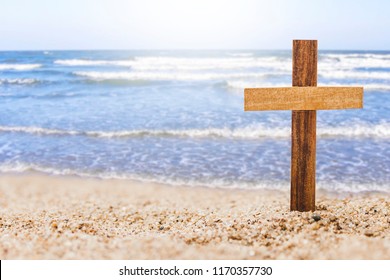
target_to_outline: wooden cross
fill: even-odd
[[[245,111],[276,110],[292,110],[292,137],[291,160],[291,192],[290,209],[300,211],[315,211],[315,178],[316,156],[316,110],[342,109],[363,108],[363,87],[317,87],[317,40],[293,40],[293,57],[292,87],[282,88],[249,88],[245,89],[244,94]]]

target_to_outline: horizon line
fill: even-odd
[[[110,49],[110,48],[105,49],[105,48],[100,49],[76,48],[72,48],[68,49],[0,49],[0,52],[43,52],[47,51],[51,52],[68,51],[290,51],[293,49],[287,49],[277,48],[273,49],[267,48],[261,48],[257,49],[253,48],[220,48],[222,49],[214,48],[202,48],[198,49],[184,48],[172,49],[166,48],[136,48],[132,49],[120,48],[114,48]],[[390,50],[380,49],[318,49],[318,51],[344,51],[377,52],[389,52]]]

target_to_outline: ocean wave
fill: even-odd
[[[348,78],[359,79],[381,79],[386,80],[390,79],[390,72],[370,71],[322,71],[319,75],[319,76],[327,78],[338,79],[344,79]]]
[[[26,78],[27,79],[20,78],[17,78],[13,79],[0,79],[0,85],[28,85],[35,84],[39,82],[40,81],[36,79],[32,79]]]
[[[252,126],[239,129],[220,128],[198,129],[176,130],[136,130],[114,131],[86,131],[68,130],[52,129],[37,127],[10,127],[0,126],[0,132],[11,132],[32,134],[45,135],[61,135],[76,136],[74,135],[102,138],[117,138],[154,137],[174,137],[207,138],[244,138],[254,139],[264,137],[286,137],[289,133],[289,128],[268,128],[256,126],[257,130],[256,132]]]
[[[246,88],[269,87],[291,87],[291,84],[285,83],[286,84],[280,83],[266,83],[261,81],[245,80],[230,80],[226,82],[226,86],[230,88],[238,89],[243,90]]]
[[[160,72],[102,72],[90,71],[84,72],[74,72],[73,74],[90,79],[95,81],[116,80],[126,80],[139,81],[143,80],[162,81],[199,81],[216,80],[220,80],[250,78],[255,78],[259,79],[282,74],[276,73],[211,73],[213,72],[206,73],[202,73]]]
[[[341,86],[339,87],[348,86],[355,86],[359,87],[363,86],[364,90],[368,90],[383,91],[390,91],[390,84],[371,83],[352,84],[343,84],[329,83],[327,84],[320,84],[317,86]]]
[[[252,57],[253,55],[253,53],[249,52],[240,52],[236,53],[228,53],[228,55],[235,57]]]
[[[26,71],[36,69],[41,67],[43,65],[39,64],[0,64],[0,71],[5,70],[11,70]]]
[[[344,70],[360,68],[390,68],[390,55],[382,54],[326,54],[324,55],[320,55],[319,64],[318,68],[320,72],[324,70]]]
[[[55,60],[54,63],[66,66],[113,66],[130,67],[133,69],[141,71],[149,70],[162,71],[181,70],[181,71],[221,69],[229,70],[236,69],[261,68],[268,68],[283,71],[291,71],[291,65],[292,61],[290,57],[265,56],[261,57],[257,57],[250,53],[228,53],[229,57],[210,58],[196,57],[194,58],[154,56],[138,57],[126,60],[100,60],[78,59],[67,59]],[[319,72],[330,70],[349,70],[359,68],[390,68],[390,55],[368,54],[322,54],[319,60]]]
[[[133,65],[133,61],[129,60],[118,61],[110,60],[94,60],[74,59],[70,59],[66,60],[55,60],[54,63],[57,64],[67,66],[102,66],[100,65],[109,66],[125,66],[129,67]]]
[[[10,132],[25,133],[30,134],[51,135],[79,135],[82,133],[80,132],[69,130],[64,130],[52,129],[37,127],[30,127],[16,126],[12,127],[0,126],[0,132]]]
[[[285,76],[290,74],[282,71],[268,72],[227,72],[223,73],[213,72],[137,72],[139,71],[131,72],[123,71],[119,72],[79,71],[73,72],[73,74],[77,76],[84,77],[93,81],[111,81],[116,80],[139,81],[198,81],[221,80],[226,81],[229,87],[238,88],[244,88],[249,86],[242,86],[247,82],[242,79],[252,79],[251,83],[254,87],[263,85],[262,84],[263,79],[272,77]],[[390,72],[351,71],[323,71],[318,75],[324,78],[336,80],[350,79],[373,80],[390,80]],[[387,90],[389,85],[376,83],[369,83],[366,88]],[[271,86],[277,86],[270,83],[267,83]],[[285,86],[289,86],[291,85],[283,84]],[[363,86],[366,86],[363,81]]]
[[[360,138],[384,138],[386,139],[390,138],[390,123],[383,123],[374,125],[366,124],[356,124],[348,126],[328,127],[319,127],[317,131],[317,136],[325,138],[341,137]]]
[[[355,58],[361,59],[372,58],[386,60],[390,60],[390,54],[370,53],[350,53],[340,54],[332,53],[329,53],[325,54],[321,54],[320,56],[328,58],[347,59],[357,59]]]
[[[59,60],[54,61],[54,63],[69,66],[115,66],[130,67],[135,70],[142,71],[169,71],[176,70],[185,71],[221,69],[228,70],[250,68],[270,68],[282,71],[291,71],[291,59],[287,59],[276,57],[238,57],[216,58],[190,58],[168,57],[135,57],[134,59],[128,60],[85,60],[81,59]]]
[[[208,178],[204,180],[200,180],[189,178],[175,178],[170,174],[165,176],[161,175],[148,176],[140,174],[134,174],[112,171],[104,171],[96,172],[85,170],[80,170],[69,168],[57,168],[31,163],[16,162],[12,163],[6,163],[0,164],[0,173],[6,174],[31,172],[35,172],[52,175],[61,176],[74,176],[90,178],[95,178],[107,180],[113,179],[138,181],[141,182],[165,184],[175,186],[202,187],[230,189],[257,190],[272,190],[285,191],[289,190],[290,183],[286,181],[254,181],[226,180],[222,178]],[[323,190],[327,192],[346,193],[378,192],[389,193],[390,191],[388,184],[374,183],[344,182],[325,181],[321,181],[317,183],[317,190]]]
[[[0,126],[0,132],[7,133],[21,133],[43,135],[83,136],[101,138],[126,138],[149,137],[166,137],[189,138],[215,138],[240,139],[279,138],[289,138],[291,134],[291,127],[269,127],[260,124],[256,125],[250,125],[245,127],[232,129],[230,128],[216,128],[194,129],[173,130],[167,129],[154,130],[150,129],[138,130],[108,131],[86,131],[68,130],[52,129],[37,127],[12,127]],[[390,138],[390,123],[383,123],[374,125],[364,124],[347,126],[329,127],[319,127],[317,130],[317,136],[323,138],[382,138],[386,139]]]

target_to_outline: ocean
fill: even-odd
[[[0,173],[35,171],[51,174],[71,175],[104,178],[122,178],[176,185],[254,189],[288,189],[290,179],[291,111],[243,112],[243,88],[251,87],[291,86],[291,51],[226,51],[150,51],[36,51],[0,52]],[[319,51],[318,85],[364,85],[364,109],[317,111],[317,189],[339,192],[390,191],[390,52],[356,51]]]

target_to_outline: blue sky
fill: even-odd
[[[137,0],[0,0],[0,50],[93,49],[291,49],[291,39],[319,39],[319,49],[369,49],[390,50],[390,0],[384,0],[272,0]]]

